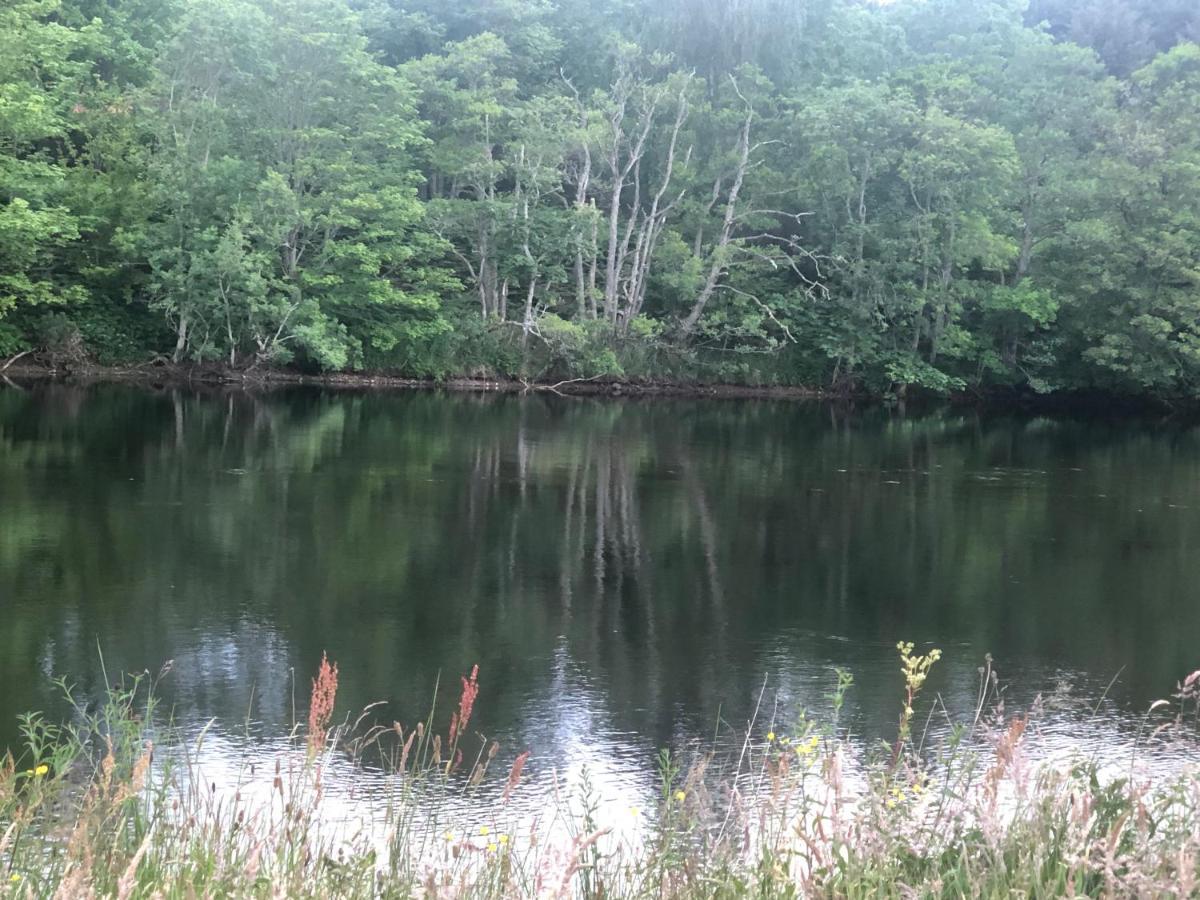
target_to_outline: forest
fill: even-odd
[[[804,386],[831,392],[1095,392],[1168,398],[1195,397],[1200,381],[1200,3],[1183,0],[466,0],[6,0],[0,10],[0,366],[22,354],[60,364],[197,366],[236,371],[381,372],[419,378],[613,379]]]

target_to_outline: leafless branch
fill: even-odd
[[[762,302],[758,297],[751,293],[739,289],[727,284],[721,287],[737,295],[748,299],[758,306],[785,335],[790,342],[794,343],[798,343],[787,325],[778,319],[771,308]]]

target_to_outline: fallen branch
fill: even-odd
[[[533,385],[533,389],[550,391],[558,393],[557,389],[564,385],[583,382],[591,382],[606,377],[605,375],[596,375],[588,377],[568,379],[560,381],[551,385]],[[530,389],[527,385],[526,390]]]
[[[23,351],[10,358],[0,369],[0,373],[4,372],[19,359],[33,352],[32,348],[29,350]]]

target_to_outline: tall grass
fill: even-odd
[[[1197,892],[1200,851],[1200,774],[1186,772],[1155,781],[1102,777],[1094,763],[1038,764],[1025,751],[1026,717],[992,711],[996,678],[985,668],[976,714],[935,741],[915,727],[919,695],[938,656],[902,643],[897,736],[891,745],[872,747],[850,737],[839,716],[854,679],[839,671],[829,693],[833,715],[821,723],[802,716],[789,726],[753,721],[731,760],[702,755],[684,769],[675,755],[661,754],[656,808],[629,811],[639,828],[618,828],[605,819],[590,780],[558,787],[543,814],[530,816],[514,809],[527,773],[528,752],[493,773],[500,748],[469,731],[474,704],[487,694],[476,670],[462,680],[461,698],[445,724],[435,713],[412,727],[368,725],[369,714],[333,725],[338,669],[325,659],[314,681],[308,723],[275,758],[268,796],[207,782],[198,758],[204,734],[186,739],[164,722],[155,702],[157,677],[127,677],[94,712],[80,704],[62,726],[30,713],[21,722],[25,747],[0,762],[0,895],[15,897],[630,897],[1190,896]],[[384,815],[371,829],[358,828],[327,810],[330,781],[382,769]],[[1190,730],[1199,711],[1200,672],[1182,682],[1172,704],[1156,704],[1153,735]],[[486,822],[467,830],[452,813],[461,797],[491,804]]]

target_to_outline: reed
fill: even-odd
[[[873,748],[849,736],[838,718],[853,677],[837,672],[829,721],[753,722],[732,759],[698,755],[686,767],[669,751],[659,758],[660,785],[654,808],[628,812],[636,829],[605,823],[590,778],[559,786],[543,815],[515,812],[531,760],[526,751],[499,765],[500,747],[468,730],[476,701],[486,703],[486,682],[476,669],[462,679],[462,698],[445,723],[434,712],[413,726],[370,724],[371,711],[334,725],[338,670],[325,659],[314,681],[309,720],[275,762],[268,796],[207,782],[199,762],[204,735],[183,739],[156,707],[157,676],[126,677],[94,711],[79,705],[68,723],[55,724],[34,713],[22,718],[24,748],[0,761],[0,897],[217,897],[812,897],[1193,896],[1200,881],[1200,775],[1190,771],[1156,781],[1102,777],[1094,763],[1038,764],[1023,745],[1030,718],[989,712],[996,678],[985,666],[977,714],[938,742],[914,733],[920,689],[939,655],[901,644],[900,719],[895,743]],[[327,809],[330,780],[386,771],[383,817],[367,830],[337,819]],[[1200,672],[1182,681],[1172,702],[1155,704],[1152,735],[1186,732],[1190,741],[1199,706]],[[486,816],[468,829],[453,815],[463,797],[473,797]]]

